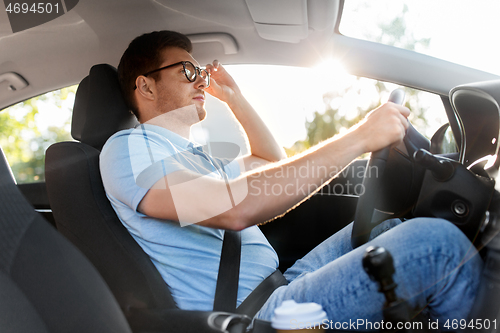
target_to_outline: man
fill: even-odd
[[[244,98],[234,80],[216,60],[203,70],[191,55],[191,42],[183,35],[168,30],[139,36],[131,43],[121,59],[118,71],[125,99],[141,124],[135,129],[121,131],[108,140],[101,153],[101,171],[106,192],[121,221],[150,257],[170,287],[175,300],[181,309],[212,310],[224,230],[241,230],[242,247],[238,305],[279,265],[276,254],[256,225],[282,214],[299,204],[334,176],[311,172],[307,177],[296,177],[296,173],[288,171],[311,166],[340,171],[359,155],[378,150],[402,140],[407,126],[408,108],[390,103],[382,105],[344,135],[330,139],[299,156],[288,159],[258,115]],[[415,219],[401,224],[394,220],[388,221],[372,232],[372,237],[381,234],[368,244],[354,250],[350,246],[350,226],[335,234],[298,262],[284,274],[290,284],[276,289],[256,317],[269,320],[283,300],[292,299],[298,302],[316,302],[323,306],[330,320],[342,323],[354,318],[380,322],[383,297],[361,267],[361,257],[366,246],[375,244],[386,247],[394,256],[398,293],[414,307],[427,310],[432,319],[465,319],[473,303],[482,261],[473,252],[467,238],[451,223],[435,219]],[[205,118],[205,91],[227,104],[248,135],[251,154],[233,162],[209,154],[189,139],[190,127]],[[263,186],[287,189],[286,195],[275,195],[276,191],[264,191]]]

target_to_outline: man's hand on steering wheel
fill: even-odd
[[[401,90],[395,90],[391,95],[388,102],[371,112],[359,126],[363,140],[364,146],[367,152],[373,152],[367,166],[363,182],[364,193],[359,197],[354,220],[351,241],[353,249],[365,243],[369,238],[371,230],[376,224],[372,223],[374,213],[376,209],[376,203],[379,198],[378,191],[390,151],[390,146],[403,140],[410,125],[407,119],[411,111],[402,105],[404,100],[404,92]],[[371,170],[376,170],[376,174],[372,175]]]
[[[361,121],[355,130],[358,132],[365,148],[365,152],[374,152],[401,141],[404,137],[409,124],[407,118],[411,112],[407,107],[390,102],[387,102],[368,114],[362,122]]]

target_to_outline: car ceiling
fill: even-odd
[[[6,82],[0,83],[0,107],[8,105],[24,98],[79,82],[85,76],[92,65],[105,62],[116,66],[123,52],[132,39],[143,33],[161,29],[175,30],[189,35],[200,42],[194,44],[194,56],[202,65],[216,58],[225,63],[261,63],[306,66],[310,66],[326,55],[329,40],[333,32],[338,8],[338,0],[289,0],[277,1],[273,9],[262,0],[112,0],[81,0],[72,10],[54,20],[39,26],[13,34],[5,11],[0,11],[0,73],[15,72],[23,76],[29,83],[28,88],[16,92],[8,91]],[[268,19],[274,16],[277,29],[291,27],[292,32],[305,22],[283,22],[283,18],[292,17],[305,18],[306,38],[298,42],[280,42],[262,38],[258,32],[248,4],[252,6],[256,19]],[[284,32],[282,38],[289,39],[294,37]],[[280,38],[278,31],[276,38]]]
[[[245,63],[302,66],[311,67],[335,55],[354,74],[395,82],[439,93],[446,94],[455,85],[498,77],[411,52],[348,38],[335,32],[342,5],[342,0],[145,0],[82,0],[67,13],[45,24],[13,34],[5,11],[0,11],[0,79],[2,74],[14,72],[22,76],[29,84],[26,88],[13,91],[8,89],[9,81],[0,81],[0,109],[25,99],[51,90],[78,83],[88,72],[91,66],[98,63],[107,63],[117,66],[121,55],[131,40],[141,34],[152,31],[165,29],[178,31],[189,36],[194,44],[193,54],[200,64],[205,64],[216,58],[226,64],[241,64]],[[408,59],[418,65],[408,65]]]

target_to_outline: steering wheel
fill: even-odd
[[[390,146],[372,153],[366,169],[363,181],[364,192],[360,195],[356,209],[352,232],[351,241],[352,247],[355,248],[367,242],[371,231],[377,224],[381,223],[384,219],[380,220],[374,219],[375,208],[380,195],[380,184],[387,162],[391,148]],[[402,105],[405,95],[404,91],[400,89],[392,91],[388,100],[390,102]],[[372,170],[378,171],[374,174]],[[406,133],[405,138],[409,135]]]

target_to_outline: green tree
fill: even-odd
[[[0,112],[0,144],[8,160],[16,179],[20,183],[39,181],[44,181],[44,175],[45,151],[51,144],[59,141],[72,140],[69,130],[71,110],[65,110],[64,102],[68,99],[69,96],[74,96],[77,86],[72,86],[32,98],[5,109]],[[52,108],[50,118],[53,119],[64,116],[65,120],[62,127],[50,126],[41,127],[42,122],[39,110],[40,104],[44,102],[49,103]]]

